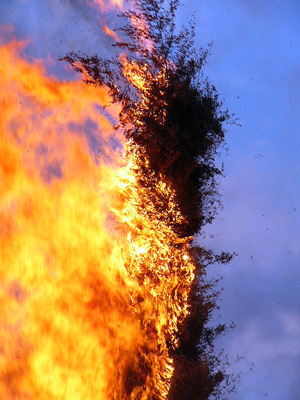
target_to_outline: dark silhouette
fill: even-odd
[[[216,166],[215,161],[221,146],[225,143],[224,123],[232,121],[232,117],[225,111],[216,89],[203,75],[203,69],[209,52],[201,47],[197,52],[194,48],[194,22],[178,31],[175,25],[175,14],[179,4],[179,0],[170,0],[166,6],[164,0],[134,0],[134,9],[120,14],[122,25],[117,31],[120,41],[114,45],[126,52],[125,59],[104,59],[97,55],[92,56],[70,53],[64,59],[78,71],[88,73],[87,83],[107,86],[114,101],[122,104],[119,122],[128,140],[134,143],[138,158],[139,174],[139,184],[147,190],[147,196],[144,200],[152,203],[162,219],[182,241],[173,247],[190,243],[193,235],[202,231],[207,223],[211,223],[220,205],[218,190],[218,181],[223,171]],[[190,312],[189,317],[180,323],[178,335],[179,347],[168,343],[168,351],[174,362],[175,370],[168,398],[172,400],[203,400],[212,395],[221,399],[224,383],[229,391],[233,389],[233,383],[226,372],[227,360],[222,354],[214,354],[213,347],[214,339],[229,329],[224,323],[209,329],[208,324],[217,305],[219,293],[215,288],[215,282],[208,281],[205,277],[207,265],[217,262],[228,263],[234,255],[227,253],[216,255],[211,251],[198,246],[190,246],[189,250],[196,266],[196,275],[189,298]],[[162,176],[174,191],[179,210],[183,218],[176,220],[172,214],[163,212],[167,207],[168,199],[157,190],[157,183]],[[137,376],[132,374],[127,390],[128,396],[137,382]],[[124,63],[131,66],[129,77],[124,72]],[[152,399],[160,398],[153,394]]]

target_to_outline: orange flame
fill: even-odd
[[[119,38],[115,31],[111,30],[106,24],[104,27],[103,25],[103,29],[102,27],[104,33],[106,33],[106,34],[117,42],[119,41]]]
[[[120,9],[124,8],[123,7],[123,0],[90,0],[91,4],[92,4],[103,9],[103,8],[107,9],[109,5],[110,6],[114,7],[116,6]]]
[[[139,184],[139,150],[132,142],[125,145],[127,156],[122,158],[119,150],[113,150],[122,140],[112,127],[118,113],[118,106],[108,107],[110,100],[107,90],[85,85],[79,81],[66,83],[47,77],[41,64],[30,64],[19,56],[24,44],[13,42],[0,48],[1,103],[0,128],[0,286],[0,399],[62,399],[66,400],[123,399],[166,399],[173,372],[172,359],[169,354],[168,341],[174,350],[178,345],[178,326],[188,313],[187,299],[194,276],[194,267],[188,252],[188,244],[182,243],[164,221],[163,214],[172,213],[174,220],[182,218],[176,206],[173,192],[162,179],[156,181],[157,192],[169,198],[166,208],[159,213],[149,199],[150,195]]]
[[[0,186],[1,296],[0,395],[0,399],[50,399],[80,399],[109,398],[116,388],[107,388],[113,374],[117,381],[116,364],[123,364],[119,360],[121,351],[132,352],[139,342],[139,327],[132,317],[127,289],[122,290],[127,274],[122,261],[121,249],[113,239],[115,234],[109,223],[109,209],[114,194],[118,193],[114,178],[117,166],[110,167],[99,160],[98,167],[91,157],[85,136],[76,136],[70,129],[70,124],[77,125],[77,133],[84,128],[84,123],[90,119],[102,132],[102,139],[108,141],[112,131],[111,123],[104,115],[96,112],[95,105],[106,105],[109,100],[106,90],[88,87],[79,82],[63,83],[45,77],[41,65],[31,65],[16,56],[22,45],[14,43],[1,48],[1,87]]]

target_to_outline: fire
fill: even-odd
[[[107,25],[104,25],[102,29],[105,34],[113,39],[114,39],[115,42],[118,42],[119,40],[119,38],[115,31],[111,30]]]
[[[71,399],[113,398],[118,389],[118,368],[123,368],[142,338],[139,325],[132,312],[129,287],[135,284],[129,278],[122,259],[121,248],[109,220],[110,206],[119,202],[116,177],[117,161],[105,166],[103,158],[108,155],[102,151],[102,159],[93,160],[94,155],[88,147],[85,124],[94,124],[102,134],[103,147],[107,152],[113,126],[106,115],[96,112],[96,107],[107,105],[109,98],[106,90],[90,88],[79,82],[63,83],[46,77],[40,65],[31,65],[18,57],[19,42],[1,48],[1,100],[0,183],[1,297],[0,398]],[[129,353],[126,361],[120,360],[122,352]]]
[[[114,126],[119,110],[117,105],[112,106],[107,89],[88,86],[79,81],[66,83],[47,76],[40,62],[31,64],[20,56],[24,43],[14,42],[1,47],[0,86],[1,115],[0,120],[0,277],[0,336],[0,399],[62,399],[66,400],[123,399],[166,399],[169,391],[174,367],[171,353],[178,347],[178,327],[189,313],[187,300],[194,277],[194,266],[187,240],[179,239],[167,223],[171,215],[174,220],[180,221],[182,217],[175,201],[175,194],[163,177],[152,176],[148,191],[139,182],[142,177],[139,162],[148,156],[130,140],[126,144]],[[143,84],[139,79],[133,64],[123,71],[138,85]],[[161,204],[159,210],[154,204]]]
[[[102,9],[106,9],[110,6],[114,7],[116,6],[120,9],[124,8],[123,7],[123,0],[89,0],[91,4],[97,6],[95,7],[99,7]]]

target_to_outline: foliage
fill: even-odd
[[[152,193],[156,193],[155,180],[151,176],[163,177],[175,191],[177,203],[184,218],[178,221],[171,218],[167,223],[179,237],[186,239],[202,230],[205,224],[211,223],[219,205],[218,179],[223,173],[214,163],[225,138],[224,123],[230,121],[230,116],[223,106],[215,87],[203,75],[203,69],[209,52],[201,47],[197,52],[194,48],[194,23],[190,22],[188,26],[176,31],[175,15],[179,5],[179,0],[134,0],[132,9],[121,14],[123,24],[117,32],[121,40],[114,45],[127,53],[121,57],[112,59],[105,59],[97,55],[89,56],[83,53],[78,54],[70,53],[64,58],[78,71],[85,73],[87,83],[107,86],[114,101],[122,103],[119,120],[127,138],[139,148],[140,185],[145,187]],[[175,362],[175,372],[169,399],[200,400],[208,399],[210,395],[221,396],[220,389],[221,382],[227,379],[224,362],[213,351],[213,340],[227,330],[226,325],[219,325],[214,328],[208,328],[207,324],[217,306],[218,293],[213,283],[205,280],[205,265],[215,262],[228,263],[233,255],[226,253],[215,255],[211,251],[195,246],[191,251],[197,267],[196,278],[190,296],[190,315],[180,328],[180,344],[176,351],[169,349]],[[154,203],[157,208],[162,207],[165,199]]]

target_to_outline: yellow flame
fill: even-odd
[[[87,86],[78,81],[66,83],[47,77],[41,63],[30,64],[19,56],[24,44],[13,42],[0,48],[0,105],[0,399],[62,400],[129,399],[167,398],[173,371],[173,362],[169,352],[169,345],[174,349],[178,346],[178,327],[188,313],[188,295],[194,276],[194,266],[188,254],[188,244],[178,238],[167,224],[167,216],[171,214],[179,222],[182,218],[175,201],[175,194],[162,178],[152,177],[158,195],[168,199],[166,207],[157,212],[150,194],[140,183],[139,159],[147,157],[132,141],[124,145],[125,158],[113,149],[116,141],[123,142],[113,129],[112,122],[120,112],[118,106],[102,109],[111,103],[106,89]],[[134,64],[123,71],[138,85],[146,85]],[[97,137],[102,151],[97,153],[93,147]]]
[[[108,140],[111,135],[112,127],[108,119],[95,111],[95,104],[105,105],[109,99],[106,90],[90,88],[79,82],[61,83],[45,77],[40,65],[30,65],[16,56],[21,44],[14,43],[1,48],[2,63],[0,69],[1,83],[0,194],[0,220],[1,299],[0,316],[1,325],[0,366],[0,398],[69,399],[80,399],[109,398],[110,391],[109,384],[113,375],[117,381],[118,342],[121,350],[131,353],[139,341],[139,327],[132,317],[128,290],[122,290],[122,283],[128,275],[122,261],[121,248],[113,239],[114,234],[109,226],[109,204],[118,193],[114,176],[116,166],[96,165],[92,158],[85,139],[71,132],[70,124],[81,126],[90,119],[101,130],[103,141]]]

